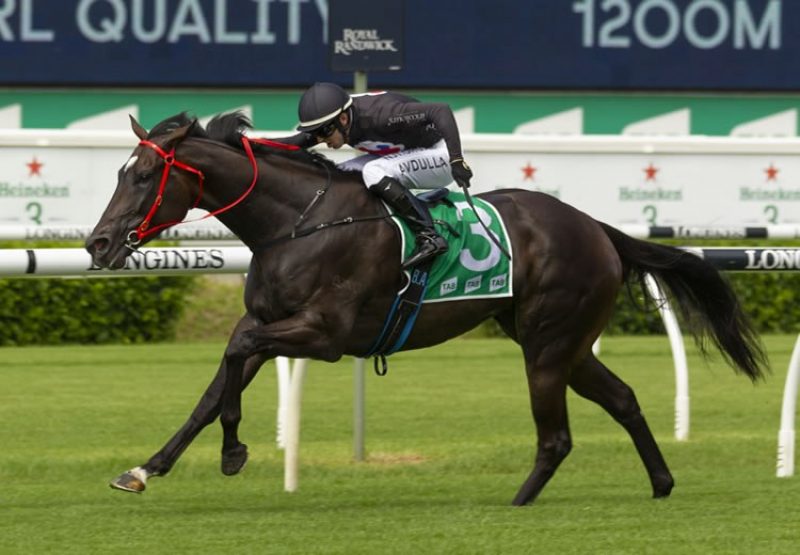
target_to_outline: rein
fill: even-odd
[[[286,241],[308,236],[314,233],[330,228],[354,223],[384,220],[388,219],[390,215],[376,215],[359,218],[355,218],[351,216],[337,220],[318,224],[315,226],[299,230],[295,227],[291,233],[278,237],[257,245],[254,251],[264,251]]]
[[[290,151],[300,150],[300,147],[266,139],[250,138],[242,136],[241,141],[253,171],[253,178],[248,188],[234,201],[201,217],[190,220],[177,220],[156,225],[151,227],[151,222],[162,202],[170,172],[173,166],[196,175],[198,180],[198,194],[191,208],[197,208],[203,196],[205,176],[202,171],[176,159],[174,147],[168,152],[150,140],[141,140],[139,145],[151,148],[163,159],[164,165],[156,198],[139,226],[130,232],[126,241],[126,247],[135,251],[144,239],[161,231],[166,228],[181,224],[199,221],[226,212],[241,203],[253,190],[259,178],[258,165],[250,143],[255,143]],[[327,228],[359,222],[386,219],[387,215],[374,216],[362,218],[349,217],[319,224],[311,228],[299,229],[306,219],[308,214],[331,186],[332,178],[330,167],[323,165],[327,172],[327,178],[324,187],[317,192],[298,218],[289,234],[273,239],[259,246],[259,250],[264,250],[284,241],[307,236]]]
[[[321,164],[327,172],[326,182],[323,188],[317,190],[315,195],[300,215],[293,226],[292,231],[289,233],[259,244],[254,250],[263,251],[283,242],[307,236],[328,228],[360,222],[388,219],[389,215],[379,215],[360,218],[355,218],[350,216],[337,220],[321,223],[311,227],[299,229],[306,219],[307,215],[316,204],[328,191],[332,183],[332,176],[330,168],[323,164]]]
[[[175,158],[175,147],[168,153],[155,143],[147,140],[141,140],[139,144],[152,149],[161,157],[165,164],[162,173],[157,195],[150,209],[141,224],[134,230],[130,232],[126,245],[130,248],[135,248],[147,237],[175,225],[199,221],[226,212],[240,203],[252,192],[259,177],[258,166],[252,149],[251,142],[262,144],[287,150],[300,150],[297,146],[284,144],[266,139],[251,139],[241,136],[242,144],[253,169],[253,178],[248,188],[235,200],[229,204],[193,220],[173,221],[150,227],[151,221],[163,201],[163,196],[172,166],[195,174],[198,179],[198,194],[191,208],[197,208],[202,198],[205,175],[201,171]]]

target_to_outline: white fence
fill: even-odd
[[[121,277],[139,275],[186,275],[196,273],[229,273],[243,274],[247,272],[252,255],[251,251],[245,247],[197,247],[146,248],[130,254],[124,267],[118,270],[109,270],[98,268],[92,263],[90,255],[84,249],[0,249],[0,277],[48,277],[71,276],[98,277]]]

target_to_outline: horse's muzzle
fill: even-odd
[[[85,248],[92,258],[93,263],[100,268],[118,269],[124,266],[127,255],[130,251],[126,247],[124,243],[115,245],[110,236],[105,233],[94,233],[85,241]]]

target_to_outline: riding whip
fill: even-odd
[[[496,236],[488,227],[484,222],[477,211],[467,186],[461,185],[459,184],[465,196],[466,201],[474,213],[479,222],[486,232],[489,238],[500,250],[507,258],[510,262],[512,259],[510,253],[505,249]]]

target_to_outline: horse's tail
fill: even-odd
[[[754,381],[765,376],[762,367],[768,367],[763,347],[750,321],[742,310],[736,295],[727,281],[710,263],[695,255],[677,248],[635,239],[606,224],[599,222],[617,250],[623,265],[625,283],[638,280],[647,296],[647,289],[644,285],[644,274],[650,274],[671,293],[693,336],[705,354],[704,339],[708,336],[735,369],[744,373]]]

